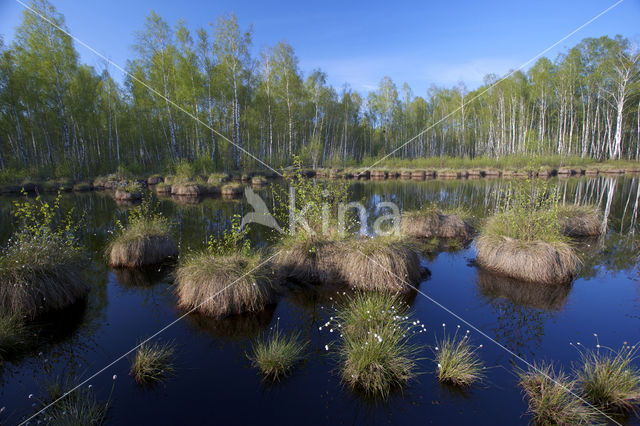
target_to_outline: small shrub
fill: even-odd
[[[52,205],[38,197],[34,201],[29,200],[14,202],[15,216],[18,220],[18,229],[9,240],[8,244],[0,250],[0,311],[6,314],[24,315],[34,317],[45,311],[64,308],[84,296],[89,291],[80,272],[87,267],[82,250],[75,238],[78,225],[74,220],[70,211],[63,218],[59,204],[61,197],[59,193]]]
[[[207,243],[207,249],[209,253],[218,256],[230,255],[235,254],[250,255],[251,251],[251,247],[250,242],[247,237],[248,233],[248,227],[242,227],[240,215],[236,214],[231,217],[231,228],[224,231],[222,235],[218,237],[210,236],[210,237]]]
[[[139,346],[131,365],[130,373],[138,383],[144,385],[157,383],[165,379],[174,372],[173,361],[175,350],[173,346],[169,344],[162,345],[158,343],[144,343]]]
[[[598,423],[599,418],[596,411],[582,402],[576,394],[577,390],[576,383],[560,370],[556,372],[551,364],[535,365],[527,371],[519,371],[519,383],[528,401],[528,413],[532,415],[535,423],[543,425],[569,425],[574,424],[589,425]]]
[[[259,369],[265,379],[277,381],[290,374],[295,365],[300,362],[303,358],[307,343],[300,341],[300,332],[289,334],[282,333],[277,325],[269,334],[255,340],[252,345],[252,352],[248,357],[252,362],[253,366]]]
[[[615,413],[625,413],[635,411],[636,407],[640,402],[640,369],[632,364],[638,359],[636,346],[625,345],[617,352],[607,348],[601,348],[599,344],[597,350],[587,350],[582,353],[582,360],[580,368],[576,369],[576,374],[578,378],[578,383],[586,399],[606,412]]]
[[[462,387],[467,387],[484,376],[483,371],[484,367],[477,353],[479,347],[471,345],[468,338],[468,331],[461,338],[458,334],[459,326],[452,337],[447,336],[445,331],[442,339],[437,341],[434,349],[437,365],[437,377],[440,382]]]

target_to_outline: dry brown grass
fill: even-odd
[[[569,205],[558,208],[558,220],[562,234],[571,237],[584,237],[601,235],[602,216],[599,210],[593,206],[585,206]]]
[[[477,256],[476,260],[479,265],[486,269],[518,280],[546,284],[560,284],[570,282],[575,276],[580,262],[573,250],[567,243],[561,242],[551,243],[540,241],[525,241],[517,240],[506,237],[495,237],[491,235],[481,235],[476,241]]]
[[[342,241],[331,253],[331,261],[340,277],[345,282],[351,287],[364,290],[383,291],[383,290],[406,294],[412,291],[412,287],[419,283],[422,273],[419,257],[412,247],[397,238],[391,237],[378,237]]]
[[[428,208],[423,210],[410,212],[405,212],[402,217],[401,230],[404,235],[417,238],[453,238],[468,242],[472,237],[474,233],[474,229],[461,218],[457,215],[451,214],[443,214],[437,210],[432,208]]]
[[[338,277],[333,260],[338,241],[333,238],[326,238],[318,236],[313,236],[303,233],[299,234],[285,237],[276,248],[277,252],[273,260],[274,265],[277,269],[278,274],[281,278],[308,283],[318,283],[335,281]]]
[[[176,244],[168,235],[151,235],[135,238],[117,239],[110,245],[109,260],[110,267],[119,267],[134,268],[162,263],[168,259],[177,257],[178,251]]]
[[[194,309],[203,314],[217,318],[222,318],[230,315],[260,311],[275,302],[275,296],[266,264],[261,265],[262,259],[259,255],[251,256],[234,255],[224,256],[215,256],[205,251],[188,257],[178,268],[176,272],[177,293],[179,306],[184,309]]]
[[[571,284],[551,285],[552,286],[543,285],[527,285],[517,280],[492,273],[481,268],[477,270],[477,284],[480,291],[485,297],[505,299],[517,305],[523,306],[527,306],[548,311],[558,311],[564,307],[571,289]]]

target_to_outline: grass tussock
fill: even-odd
[[[252,353],[247,356],[251,361],[253,366],[258,369],[265,379],[273,381],[277,381],[289,375],[293,369],[303,358],[307,343],[300,340],[300,332],[288,334],[283,332],[276,326],[269,334],[255,340],[252,345]]]
[[[463,241],[467,241],[471,239],[474,233],[473,227],[463,220],[460,216],[453,214],[444,214],[434,207],[431,207],[416,211],[405,212],[402,218],[401,229],[403,234],[415,238],[437,238],[458,239]]]
[[[0,317],[0,366],[6,360],[18,356],[33,345],[34,341],[34,332],[22,319],[14,315],[4,315]]]
[[[599,423],[599,417],[597,412],[583,402],[576,396],[578,389],[575,381],[571,380],[562,370],[556,372],[551,364],[541,364],[519,373],[519,384],[528,402],[528,413],[532,415],[535,424],[546,425],[589,425]]]
[[[179,266],[176,272],[177,293],[180,308],[193,309],[203,314],[218,318],[241,313],[261,311],[275,301],[268,269],[259,255],[251,255],[235,254],[219,256],[206,251],[187,257]]]
[[[45,236],[25,234],[18,238],[14,236],[7,246],[0,250],[0,310],[5,314],[25,315],[32,318],[47,311],[61,309],[70,305],[86,295],[89,289],[81,272],[86,268],[86,261],[81,250],[72,246],[63,238],[53,234]]]
[[[569,237],[584,237],[601,235],[602,216],[599,210],[594,206],[585,206],[569,205],[560,207],[558,211],[558,219],[562,234]]]
[[[468,337],[468,331],[461,338],[458,334],[459,327],[452,337],[444,335],[442,339],[437,341],[434,349],[435,357],[437,364],[437,377],[439,382],[461,387],[467,387],[484,377],[483,371],[484,367],[477,353],[479,347],[471,344]]]
[[[395,390],[401,389],[410,380],[416,376],[416,358],[419,348],[410,342],[411,330],[411,323],[407,316],[398,315],[393,309],[379,310],[375,308],[396,306],[401,310],[402,302],[399,297],[387,293],[383,296],[375,293],[362,294],[340,308],[337,316],[342,335],[339,352],[342,380],[353,390],[374,398],[386,398]],[[367,313],[367,309],[374,319],[367,322],[366,327],[362,324],[360,314]],[[354,317],[350,311],[360,313]],[[376,309],[372,312],[368,307]]]
[[[113,238],[106,247],[106,252],[109,258],[109,264],[113,267],[121,267],[134,268],[158,264],[178,256],[178,249],[170,234],[170,224],[164,216],[157,212],[157,206],[153,198],[145,198],[142,204],[130,210],[126,228],[117,220],[118,229]]]
[[[130,373],[135,379],[137,383],[144,385],[148,385],[157,383],[165,379],[174,373],[173,361],[175,350],[173,346],[169,344],[149,343],[143,343],[137,350],[130,368]]]
[[[551,225],[545,230],[530,224],[536,221],[535,216],[547,214],[539,212],[531,211],[528,219],[524,217],[518,220],[515,226],[512,217],[507,213],[500,213],[488,219],[480,235],[476,240],[477,264],[489,270],[522,281],[550,284],[557,284],[570,282],[575,276],[580,262],[574,250],[560,233],[557,225]]]
[[[386,291],[405,293],[411,292],[414,286],[418,284],[422,275],[422,269],[419,258],[414,248],[396,237],[378,237],[374,238],[363,238],[351,240],[346,240],[339,245],[339,249],[333,252],[333,262],[340,277],[344,281],[350,286],[361,290]]]
[[[225,185],[221,187],[221,194],[224,196],[241,196],[244,190],[244,186],[242,184],[238,183],[231,183]]]
[[[338,239],[331,237],[314,236],[304,232],[300,232],[294,235],[287,235],[281,240],[276,248],[276,253],[273,259],[273,263],[281,278],[307,283],[318,283],[329,282],[338,279],[333,260],[333,254],[338,243]]]
[[[201,195],[205,192],[205,188],[201,185],[197,183],[193,182],[188,182],[184,183],[180,183],[172,185],[171,190],[171,194],[173,195],[187,197],[196,197]]]
[[[57,387],[54,389],[50,389],[50,399],[53,401],[61,398],[44,412],[46,420],[46,424],[58,426],[81,425],[101,425],[105,423],[110,405],[110,398],[105,402],[99,401],[96,397],[91,388],[80,388],[63,396],[61,387]]]
[[[398,326],[398,322],[407,316],[409,309],[409,305],[398,295],[388,292],[372,292],[356,291],[345,301],[340,302],[335,317],[341,331],[355,337],[364,337],[372,330],[376,330],[388,327],[394,328]]]
[[[615,414],[625,414],[631,412],[636,412],[636,408],[640,401],[640,369],[633,363],[638,359],[636,346],[625,345],[618,351],[606,348],[601,348],[598,344],[599,349],[583,351],[580,367],[575,370],[579,385],[586,400],[597,406],[605,412]]]

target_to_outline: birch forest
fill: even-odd
[[[72,38],[27,10],[12,42],[0,41],[0,169],[44,170],[55,175],[91,176],[125,167],[135,170],[160,170],[178,161],[191,161],[209,170],[255,169],[261,166],[238,147],[242,148],[275,167],[288,166],[294,153],[314,168],[366,162],[393,152],[392,158],[409,159],[432,156],[501,158],[512,155],[552,155],[598,159],[640,159],[640,53],[634,41],[621,37],[587,38],[554,58],[541,57],[528,69],[507,76],[487,75],[482,86],[470,91],[462,81],[453,87],[432,87],[425,93],[414,93],[409,84],[382,77],[377,90],[362,94],[348,86],[331,87],[321,69],[303,75],[294,48],[284,40],[254,54],[252,28],[242,28],[233,14],[218,17],[209,26],[193,29],[185,22],[170,23],[151,11],[143,27],[132,36],[131,59],[125,64],[126,76],[106,62],[99,68],[82,64]],[[61,28],[66,29],[64,17],[44,0],[36,0],[31,6]],[[414,137],[411,143],[392,151]]]

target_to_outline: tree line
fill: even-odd
[[[91,175],[112,171],[121,166],[154,171],[180,161],[191,161],[210,171],[260,167],[255,160],[241,152],[240,146],[272,166],[286,166],[295,154],[314,167],[371,161],[391,153],[394,158],[410,159],[428,156],[502,157],[510,155],[559,155],[598,159],[640,159],[640,53],[626,37],[587,38],[553,60],[542,57],[526,72],[516,71],[500,82],[498,75],[487,75],[482,86],[470,91],[462,82],[450,88],[432,86],[424,96],[415,95],[407,83],[398,87],[389,76],[382,79],[377,90],[362,95],[347,85],[334,89],[327,82],[327,75],[319,69],[303,76],[293,47],[285,41],[262,49],[257,57],[252,56],[252,28],[240,28],[235,14],[221,16],[208,26],[192,31],[183,20],[172,26],[152,11],[134,38],[133,58],[126,63],[127,75],[122,86],[112,76],[108,62],[99,69],[80,63],[72,38],[27,10],[11,44],[0,42],[0,169],[44,170],[59,175]],[[64,18],[45,0],[33,0],[31,7],[61,28],[66,28]],[[394,151],[415,136],[413,141]]]

